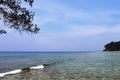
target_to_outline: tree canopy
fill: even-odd
[[[36,24],[33,24],[34,14],[34,12],[28,10],[24,7],[21,6],[21,2],[23,1],[27,3],[29,3],[29,4],[32,8],[32,5],[34,1],[35,0],[0,0],[0,20],[2,20],[6,26],[12,29],[15,29],[21,32],[21,31],[25,31],[35,33],[39,33],[37,32],[41,29],[39,28],[38,28]],[[0,32],[0,34],[7,33],[5,30],[1,29]]]
[[[120,51],[120,41],[116,42],[111,42],[105,45],[104,47],[105,47],[104,51]]]

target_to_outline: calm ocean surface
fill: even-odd
[[[4,78],[0,78],[0,80],[120,80],[120,52],[0,52],[0,73],[1,73],[17,69],[19,69],[34,66],[45,64],[49,64],[49,66],[45,67],[44,70],[40,71],[37,71],[36,74],[31,76],[31,75],[26,74],[27,76],[27,77],[20,74],[14,75],[5,76]]]

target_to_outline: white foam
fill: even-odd
[[[0,77],[3,77],[7,74],[4,73],[0,73]]]
[[[17,74],[23,71],[21,70],[23,69],[15,69],[17,70],[8,71],[10,72],[0,73],[0,77],[3,77],[7,75]],[[30,69],[44,69],[44,66],[42,65],[38,65],[40,66],[31,67]]]
[[[18,70],[15,70],[3,73],[0,73],[0,77],[4,77],[6,75],[10,75],[19,73],[23,70],[19,69],[16,69]]]
[[[7,74],[16,74],[21,72],[23,70],[20,69],[16,69],[18,70],[15,70],[7,72]]]
[[[40,66],[31,67],[30,69],[44,69],[44,66],[42,65],[38,65]]]

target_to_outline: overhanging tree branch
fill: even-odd
[[[34,33],[38,33],[39,29],[40,30],[37,26],[37,25],[32,23],[32,22],[34,18],[33,19],[34,15],[34,12],[31,12],[24,7],[21,7],[20,3],[21,5],[21,0],[0,0],[0,19],[3,20],[3,21],[9,28],[14,29],[15,29],[21,32],[21,31],[25,31]],[[29,3],[30,6],[32,6],[34,0],[23,0],[28,3]]]

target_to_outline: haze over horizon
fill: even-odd
[[[120,0],[73,0],[45,0],[34,0],[33,8],[32,6],[30,9],[29,5],[27,5],[23,3],[22,5],[24,6],[28,6],[28,9],[34,12],[35,12],[34,21],[40,28],[41,29],[39,33],[39,34],[36,35],[28,33],[22,32],[24,33],[20,33],[17,31],[7,28],[8,32],[8,33],[4,35],[0,35],[0,51],[101,51],[104,49],[104,45],[112,41],[119,41],[120,35],[119,36],[120,30],[120,4],[119,6]],[[0,26],[4,28],[6,28],[4,24],[0,20]]]

